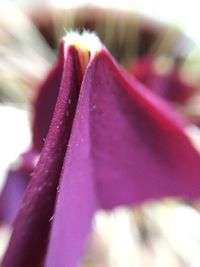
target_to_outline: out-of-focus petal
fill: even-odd
[[[138,60],[133,66],[130,71],[134,76],[136,78],[144,84],[150,89],[162,97],[168,100],[173,102],[182,104],[193,94],[195,90],[194,86],[191,85],[182,79],[180,75],[180,68],[178,64],[174,66],[169,70],[164,73],[162,69],[166,68],[166,62],[159,63],[156,70],[156,61],[160,60],[153,57],[145,57]]]
[[[0,196],[0,224],[10,225],[13,221],[14,217],[15,217],[19,207],[20,201],[24,192],[29,181],[29,174],[28,172],[21,169],[20,169],[16,171],[15,170],[11,171],[8,172],[7,176],[6,183]]]

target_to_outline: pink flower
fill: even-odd
[[[194,198],[200,195],[200,157],[182,130],[186,124],[182,118],[166,103],[137,81],[120,66],[115,61],[96,36],[85,33],[82,37],[72,34],[63,39],[58,60],[44,85],[41,98],[48,100],[50,90],[59,91],[49,130],[43,148],[40,136],[35,136],[34,143],[42,149],[40,158],[24,196],[21,206],[15,221],[13,233],[1,267],[35,267],[39,266],[52,267],[73,267],[77,266],[81,257],[94,213],[99,209],[111,209],[119,205],[129,205],[153,198],[159,198],[165,196],[179,196],[187,198]],[[43,99],[38,107],[38,123],[35,122],[34,130],[44,125],[46,129],[42,135],[46,136],[51,111],[45,118],[45,113],[42,108]]]

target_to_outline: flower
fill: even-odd
[[[40,142],[41,136],[33,138],[39,149],[42,147],[40,158],[35,168],[14,223],[13,233],[1,267],[32,267],[43,266],[47,267],[64,266],[75,267],[79,263],[94,213],[100,209],[109,210],[119,205],[129,205],[153,198],[159,198],[165,196],[178,196],[188,198],[198,197],[200,193],[199,185],[200,157],[183,130],[187,124],[175,110],[128,74],[112,57],[95,35],[85,33],[81,36],[75,33],[70,33],[62,41],[59,58],[43,87],[44,98],[49,89],[59,90],[49,130],[43,148]],[[50,114],[46,118],[41,108],[33,129],[39,129],[43,125],[48,128]]]

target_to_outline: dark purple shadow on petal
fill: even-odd
[[[51,224],[51,218],[53,214],[58,185],[61,171],[70,133],[77,102],[80,86],[80,80],[81,76],[78,55],[76,51],[73,47],[69,47],[66,60],[65,60],[62,80],[58,98],[49,132],[41,154],[40,159],[35,169],[33,176],[24,196],[21,207],[15,220],[13,233],[10,241],[9,246],[2,263],[1,267],[9,267],[13,266],[18,267],[36,267],[42,263],[48,241],[48,237]]]
[[[60,52],[59,58],[54,67],[49,73],[47,78],[43,84],[38,89],[37,96],[33,104],[33,114],[34,114],[32,130],[33,132],[32,140],[34,149],[41,151],[50,126],[55,106],[57,99],[60,86],[63,73],[63,68],[64,56],[62,52]]]

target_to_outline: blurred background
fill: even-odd
[[[20,165],[22,159],[18,156],[31,147],[32,129],[32,122],[35,114],[34,101],[39,91],[39,86],[46,76],[56,58],[61,37],[68,31],[75,30],[81,31],[85,29],[95,31],[114,57],[134,76],[153,90],[181,113],[190,123],[190,127],[185,130],[198,150],[200,142],[199,126],[200,122],[200,42],[198,0],[182,1],[178,0],[172,1],[145,0],[125,1],[82,1],[46,0],[42,1],[20,0],[11,1],[7,0],[0,0],[0,143],[0,193],[4,190],[8,171],[17,169]],[[87,249],[81,266],[100,267],[166,267],[195,267],[200,265],[200,225],[199,202],[189,203],[179,199],[166,199],[152,201],[130,208],[118,208],[109,213],[99,212],[94,219],[93,230],[89,239]],[[4,222],[0,222],[0,259],[5,249],[12,227]]]

